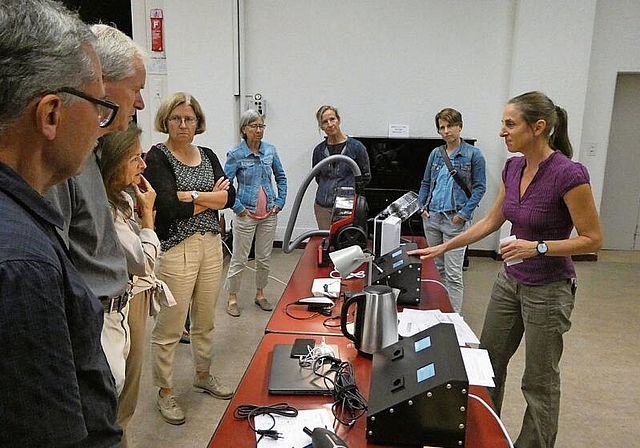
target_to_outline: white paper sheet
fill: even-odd
[[[405,308],[402,312],[398,314],[399,322],[398,331],[400,336],[405,337],[409,337],[435,325],[441,323],[446,323],[453,324],[455,329],[458,342],[461,347],[467,346],[474,347],[478,347],[480,342],[475,334],[461,316],[457,313],[443,313],[438,310],[420,310]]]
[[[275,425],[273,429],[282,434],[282,438],[276,440],[264,437],[259,441],[259,448],[299,448],[304,447],[311,443],[311,438],[302,431],[305,426],[312,430],[317,427],[332,429],[330,412],[326,409],[315,409],[311,410],[299,410],[297,417],[294,418],[274,415]],[[261,415],[254,418],[254,422],[256,429],[269,429],[273,424],[273,420],[267,415]],[[261,437],[256,433],[256,441]]]
[[[489,387],[496,387],[493,380],[494,374],[487,350],[461,347],[461,352],[467,375],[469,384],[473,385]]]

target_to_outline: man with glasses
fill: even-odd
[[[51,94],[66,93],[86,100],[96,105],[99,115],[99,128],[108,128],[114,120],[119,109],[118,104],[108,100],[95,98],[81,91],[68,87],[64,87],[51,92]]]
[[[96,39],[89,28],[59,3],[48,0],[0,0],[0,191],[0,302],[0,385],[0,446],[117,446],[122,433],[115,423],[116,405],[115,384],[99,341],[104,315],[102,306],[73,265],[56,229],[63,227],[63,218],[40,196],[44,190],[80,172],[97,140],[116,115],[118,107],[105,99],[100,62],[92,46]]]
[[[125,379],[126,360],[129,352],[130,336],[128,320],[129,303],[132,283],[129,277],[125,255],[116,233],[99,166],[101,149],[99,143],[91,154],[82,173],[51,189],[46,196],[66,218],[63,236],[68,245],[72,260],[94,293],[102,302],[105,314],[102,335],[102,345],[116,382],[118,394],[122,391]],[[144,88],[146,73],[144,62],[145,52],[132,39],[113,27],[100,24],[90,28],[98,38],[94,45],[102,66],[104,85],[108,97],[119,105],[119,112],[105,130],[109,132],[126,130],[136,110],[142,110],[145,106],[140,91]]]

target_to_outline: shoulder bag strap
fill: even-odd
[[[468,186],[460,176],[458,172],[454,168],[451,162],[444,146],[440,146],[439,148],[441,156],[445,163],[451,176],[453,177],[456,182],[462,189],[468,198],[472,197],[471,196],[471,192]]]

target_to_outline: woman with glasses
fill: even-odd
[[[185,414],[176,401],[172,377],[175,351],[182,335],[186,317],[190,312],[190,336],[195,368],[193,384],[195,391],[208,393],[219,399],[230,399],[234,392],[210,373],[214,325],[214,310],[220,288],[223,261],[218,210],[232,206],[235,200],[235,190],[226,177],[218,159],[211,149],[192,144],[195,135],[203,133],[206,128],[205,117],[199,102],[188,93],[178,92],[163,101],[155,117],[155,130],[169,135],[165,142],[154,145],[147,154],[146,176],[158,195],[156,203],[156,231],[161,243],[157,272],[158,278],[167,283],[177,302],[177,306],[161,308],[151,336],[154,384],[160,388],[156,406],[169,424],[182,424],[185,420]]]
[[[325,139],[316,146],[313,151],[312,165],[314,166],[324,159],[332,155],[343,154],[355,160],[361,171],[361,175],[357,182],[351,169],[346,163],[331,163],[327,165],[316,175],[317,189],[314,206],[315,217],[320,230],[329,230],[331,224],[333,205],[335,201],[336,193],[339,187],[355,187],[358,193],[371,181],[371,173],[368,154],[364,145],[359,141],[346,135],[341,129],[341,120],[337,108],[327,105],[320,107],[316,113],[316,117],[319,127],[326,135]]]
[[[265,296],[264,289],[268,282],[269,264],[277,222],[277,215],[284,206],[287,192],[287,180],[275,146],[262,140],[265,128],[264,119],[257,111],[249,109],[243,113],[240,120],[240,132],[242,139],[238,145],[228,152],[225,172],[230,181],[237,179],[237,194],[233,209],[236,215],[233,224],[233,249],[227,277],[227,286],[229,293],[227,308],[227,313],[236,318],[242,314],[237,302],[237,293],[239,289],[241,278],[255,236],[256,284],[256,294],[253,302],[263,310],[268,311],[272,310],[272,305]]]
[[[145,346],[146,322],[149,316],[154,293],[161,290],[172,297],[169,290],[155,278],[154,269],[160,246],[160,242],[154,230],[153,210],[156,197],[156,192],[142,174],[146,167],[142,154],[140,139],[141,130],[132,122],[126,131],[112,132],[103,138],[100,169],[118,237],[126,256],[129,275],[135,279],[132,291],[133,297],[129,302],[127,318],[130,331],[128,353],[126,361],[124,386],[118,398],[117,423],[123,430],[122,447],[127,445],[127,426],[136,409]],[[135,206],[130,191],[135,197]]]

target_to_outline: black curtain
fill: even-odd
[[[114,26],[132,38],[131,0],[111,0],[100,2],[93,0],[63,0],[63,2],[70,10],[78,11],[83,21],[90,24],[94,24],[100,22]]]

